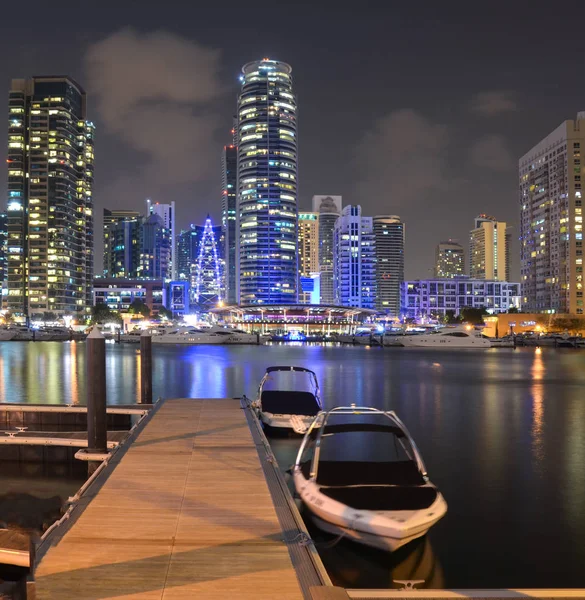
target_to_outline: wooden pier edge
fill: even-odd
[[[34,562],[36,566],[45,555],[49,548],[59,542],[75,523],[85,508],[106,482],[110,474],[121,460],[133,443],[160,408],[164,402],[157,401],[132,429],[122,443],[115,447],[102,470],[95,473],[77,500],[70,508],[69,513],[45,533],[36,549]],[[34,586],[34,570],[32,580]]]
[[[293,499],[258,418],[246,398],[242,398],[240,402],[245,414],[252,436],[281,528],[286,535],[285,541],[304,596],[309,600],[326,596],[315,596],[316,590],[320,587],[332,587],[332,583]],[[332,600],[339,596],[327,596]]]

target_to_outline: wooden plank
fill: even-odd
[[[36,569],[37,599],[42,600],[129,598],[144,600],[221,599],[225,598],[299,600],[303,597],[283,536],[246,419],[237,400],[169,400],[163,404],[130,447],[92,500],[57,545],[49,549]]]

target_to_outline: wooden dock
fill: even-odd
[[[289,532],[282,530],[252,432],[238,400],[182,400],[160,402],[131,443],[119,450],[88,492],[87,506],[72,514],[66,525],[58,527],[46,542],[51,547],[39,549],[40,562],[35,573],[37,600],[62,600],[123,598],[128,600],[255,599],[301,600],[304,596],[287,545]]]

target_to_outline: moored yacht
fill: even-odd
[[[401,339],[402,345],[406,347],[439,348],[444,349],[456,348],[486,349],[491,347],[490,339],[482,334],[471,326],[458,326],[454,327],[446,327],[432,333],[419,335],[405,336]]]
[[[216,325],[207,330],[211,333],[214,333],[224,338],[226,344],[259,344],[263,342],[264,338],[258,334],[248,333],[242,330],[221,327]]]
[[[16,328],[12,328],[7,326],[4,326],[0,327],[0,341],[7,341],[11,340],[16,336],[17,332]]]
[[[185,328],[181,328],[159,335],[152,336],[152,344],[179,344],[196,345],[198,344],[207,345],[226,344],[226,336],[211,331],[190,327]]]

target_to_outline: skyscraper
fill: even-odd
[[[8,167],[8,308],[15,313],[27,317],[36,312],[50,311],[59,314],[88,312],[92,304],[93,259],[93,201],[92,196],[94,155],[93,151],[94,125],[86,119],[86,93],[72,78],[58,76],[13,80],[9,96]]]
[[[285,63],[268,59],[245,64],[241,78],[242,86],[238,102],[238,205],[237,209],[238,225],[238,299],[241,304],[272,304],[293,303],[297,301],[297,142],[296,101],[292,87],[291,67]]]
[[[142,240],[141,231],[143,219],[138,212],[130,210],[115,210],[103,209],[104,252],[103,267],[104,276],[112,278],[123,277],[137,277],[138,269],[140,262],[141,244]]]
[[[205,227],[191,224],[189,229],[181,231],[177,238],[177,274],[179,279],[191,279],[192,265],[196,263],[198,255],[199,243]]]
[[[404,262],[405,228],[399,216],[374,216],[373,221],[373,227],[375,238],[376,276],[376,309],[389,312],[393,316],[398,317],[400,313],[401,287],[404,277]]]
[[[171,256],[171,236],[162,219],[158,214],[153,213],[144,219],[142,227],[142,243],[138,275],[140,278],[159,279],[169,279],[171,266],[170,264]]]
[[[522,157],[519,162],[521,270],[523,308],[527,311],[584,314],[583,293],[583,240],[582,185],[583,168],[582,151],[585,147],[585,112],[580,112],[575,120],[566,120]]]
[[[318,213],[309,212],[305,213],[299,213],[298,222],[298,229],[299,237],[298,241],[299,255],[299,278],[300,282],[299,295],[299,302],[304,303],[311,303],[312,295],[314,291],[315,279],[318,275],[319,269],[318,253],[319,249],[319,217]]]
[[[225,279],[226,301],[234,305],[237,301],[236,269],[237,229],[236,225],[237,217],[237,175],[238,153],[237,145],[234,143],[224,147],[222,154],[222,221],[224,241],[225,261]]]
[[[221,228],[213,228],[210,217],[208,215],[204,227],[203,234],[200,240],[197,261],[195,267],[194,297],[195,303],[202,307],[213,308],[217,303],[222,301],[222,272],[221,257],[216,237],[216,233],[221,233]]]
[[[376,260],[375,237],[372,217],[361,217],[361,206],[348,205],[342,210],[342,214],[335,223],[333,245],[333,270],[334,300],[336,305],[373,309],[375,305],[376,293]]]
[[[465,250],[461,245],[453,240],[449,240],[444,242],[440,242],[437,246],[436,251],[436,257],[434,273],[436,278],[452,278],[461,276],[465,274]]]
[[[7,227],[7,215],[5,212],[0,214],[0,308],[4,308],[5,300],[2,292],[5,285],[7,272],[7,240],[8,236]]]
[[[163,224],[169,235],[170,251],[170,267],[167,276],[173,280],[177,279],[177,262],[176,253],[177,249],[176,236],[175,216],[176,214],[174,201],[170,203],[152,203],[150,199],[147,199],[147,214],[157,214],[161,219]]]
[[[484,279],[504,281],[508,281],[510,276],[509,237],[507,233],[507,224],[483,213],[475,219],[475,226],[470,235],[470,275],[472,279]]]
[[[334,226],[342,211],[342,196],[317,195],[313,197],[312,201],[313,207],[313,212],[319,214],[319,249],[318,256],[320,277],[321,295],[321,303],[330,305],[334,303],[333,271],[333,248]]]

